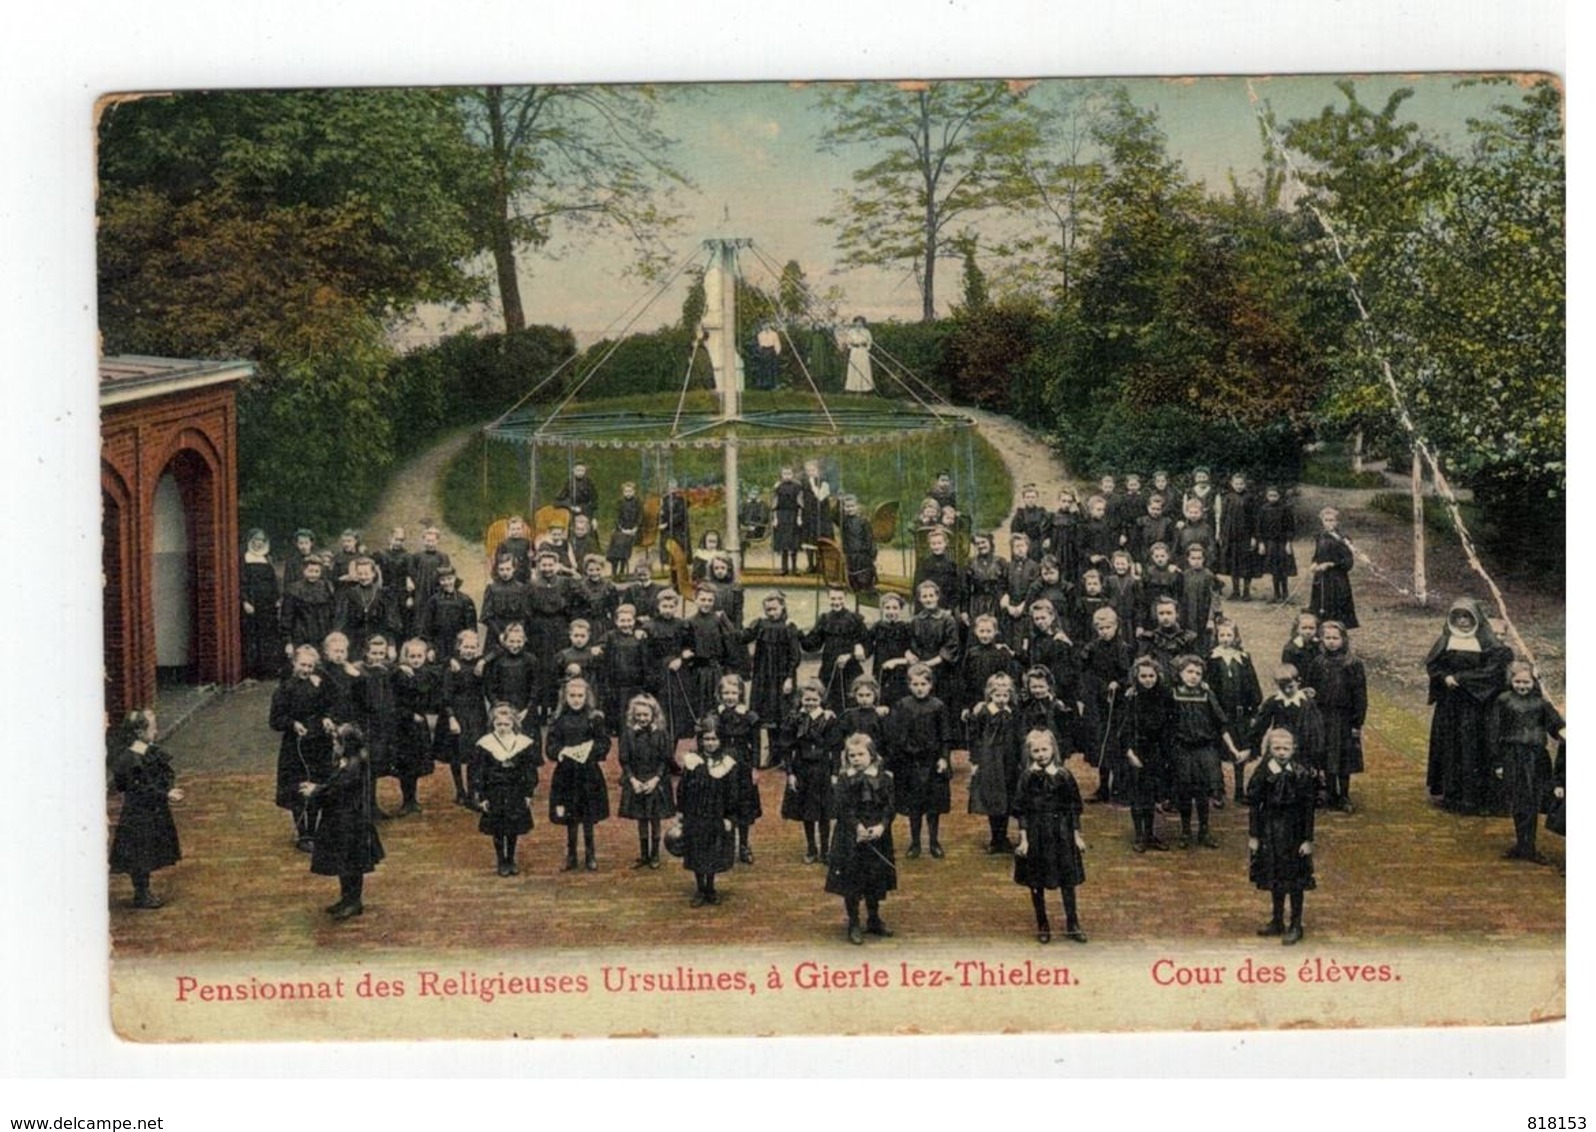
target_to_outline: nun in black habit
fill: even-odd
[[[1426,659],[1430,702],[1434,707],[1430,733],[1427,779],[1429,793],[1446,809],[1464,814],[1506,812],[1492,770],[1492,753],[1487,748],[1488,715],[1495,698],[1507,688],[1506,671],[1513,652],[1497,639],[1478,600],[1463,597],[1453,603],[1441,632]]]

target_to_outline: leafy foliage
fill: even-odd
[[[1488,116],[1468,122],[1469,147],[1461,154],[1448,154],[1398,114],[1410,91],[1397,91],[1377,113],[1362,105],[1352,84],[1340,84],[1346,105],[1288,125],[1285,141],[1313,164],[1306,177],[1333,232],[1321,230],[1314,245],[1321,271],[1344,287],[1347,272],[1355,278],[1368,321],[1348,310],[1332,342],[1339,381],[1327,408],[1343,420],[1374,413],[1389,419],[1394,407],[1376,366],[1386,358],[1417,428],[1441,453],[1455,478],[1470,485],[1499,531],[1526,534],[1531,545],[1561,549],[1565,482],[1565,194],[1560,91],[1545,79],[1498,103]]]
[[[241,391],[239,405],[240,508],[245,523],[283,532],[301,524],[328,530],[360,518],[379,492],[406,430],[437,426],[448,417],[442,391],[392,382],[386,324],[423,301],[465,300],[478,291],[462,264],[472,248],[454,192],[466,152],[453,97],[421,90],[191,93],[119,103],[100,122],[99,279],[101,325],[105,351],[192,357],[245,357],[257,362],[258,378]]]
[[[1118,403],[1109,410],[1092,438],[1073,450],[1064,450],[1076,470],[1103,473],[1150,472],[1154,463],[1172,469],[1208,466],[1218,475],[1240,470],[1256,480],[1285,484],[1298,482],[1302,467],[1301,438],[1284,422],[1258,427],[1204,417],[1182,406],[1164,405],[1145,410]]]
[[[474,156],[470,176],[463,180],[460,199],[469,218],[475,245],[493,257],[506,330],[517,331],[526,325],[518,271],[518,251],[528,247],[555,258],[595,237],[619,237],[633,248],[636,268],[648,277],[666,263],[666,238],[679,222],[674,193],[691,182],[669,159],[674,140],[658,127],[658,112],[663,92],[656,87],[546,84],[527,86],[490,86],[465,90],[458,96]]]
[[[868,148],[876,158],[853,173],[854,188],[840,192],[833,212],[822,221],[835,227],[844,266],[908,266],[921,291],[923,322],[936,318],[935,275],[938,259],[958,255],[953,225],[991,206],[999,179],[997,156],[1027,136],[1017,113],[1024,91],[1004,82],[918,82],[893,84],[849,83],[824,91],[821,106],[833,119],[820,140],[825,152],[856,145]]]

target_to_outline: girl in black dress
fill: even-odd
[[[823,706],[824,687],[812,678],[801,685],[799,710],[784,726],[782,743],[785,753],[786,786],[781,807],[781,817],[802,823],[806,842],[804,864],[813,864],[825,858],[829,852],[831,779],[837,772],[843,736],[837,716]]]
[[[1181,822],[1180,848],[1189,848],[1192,843],[1191,819],[1194,802],[1198,821],[1197,843],[1205,848],[1218,849],[1219,843],[1208,829],[1212,783],[1220,778],[1221,752],[1228,751],[1233,761],[1239,754],[1230,731],[1230,723],[1214,694],[1203,681],[1205,663],[1200,657],[1189,655],[1176,660],[1177,682],[1172,689],[1175,723],[1172,739],[1173,787]]]
[[[1023,533],[1011,534],[1011,557],[1008,565],[1005,591],[1000,600],[1002,615],[999,619],[1001,633],[1006,644],[1017,654],[1022,652],[1029,627],[1026,595],[1040,579],[1040,551],[1033,555],[1032,549],[1040,544]]]
[[[856,496],[849,494],[842,497],[843,516],[840,527],[840,541],[844,557],[849,587],[856,592],[874,590],[877,580],[876,560],[877,552],[873,528],[870,520],[861,514],[859,501]]]
[[[881,690],[879,685],[871,676],[861,676],[853,681],[850,690],[852,705],[839,715],[844,735],[863,734],[871,739],[878,754],[887,750],[891,716],[889,707],[881,701]]]
[[[1257,498],[1250,488],[1243,473],[1237,472],[1231,476],[1230,487],[1219,500],[1217,521],[1219,546],[1219,557],[1213,564],[1218,573],[1228,575],[1231,580],[1231,596],[1240,600],[1250,600],[1251,579],[1258,576],[1256,549],[1258,538],[1258,511]]]
[[[497,863],[497,874],[502,877],[517,875],[519,871],[515,858],[516,840],[534,829],[531,801],[538,783],[543,758],[536,741],[538,732],[534,726],[530,735],[519,732],[516,709],[509,704],[499,703],[491,711],[492,730],[478,739],[472,748],[470,771],[470,796],[472,805],[481,812],[478,832],[493,837]]]
[[[637,496],[635,483],[628,481],[621,485],[622,496],[617,509],[614,528],[606,550],[606,557],[612,569],[612,576],[617,579],[624,577],[643,518],[643,503]]]
[[[675,813],[670,774],[675,741],[664,727],[663,713],[657,699],[642,693],[633,697],[627,707],[626,724],[620,735],[621,796],[618,813],[620,817],[635,820],[637,824],[639,855],[632,868],[659,868],[663,819]]]
[[[792,466],[783,466],[779,472],[780,479],[773,489],[772,530],[772,550],[778,556],[780,573],[784,575],[795,573],[797,553],[800,547],[803,498],[803,487],[795,480]]]
[[[908,693],[907,671],[912,662],[909,658],[913,643],[913,624],[906,619],[906,603],[900,595],[890,592],[882,596],[881,617],[866,633],[866,649],[872,660],[875,679],[880,685],[880,702],[891,706]]]
[[[1354,807],[1349,794],[1351,776],[1364,770],[1361,732],[1367,712],[1366,674],[1362,661],[1352,655],[1347,630],[1338,622],[1329,619],[1321,627],[1322,652],[1312,663],[1306,683],[1314,690],[1316,708],[1320,718],[1322,739],[1321,756],[1329,807],[1347,813],[1353,812]]]
[[[894,934],[880,918],[880,902],[897,887],[891,826],[895,809],[893,776],[885,770],[875,744],[867,735],[856,733],[844,740],[843,767],[833,788],[832,807],[838,820],[829,855],[825,891],[843,898],[848,919],[847,937],[854,945],[862,944],[865,933],[887,938]],[[859,918],[859,903],[863,900],[868,918],[861,932]]]
[[[385,855],[373,821],[371,774],[363,733],[354,724],[342,724],[333,733],[334,771],[325,783],[303,782],[300,790],[318,811],[316,839],[311,861],[312,874],[339,877],[341,898],[325,910],[336,920],[345,920],[363,914],[363,875],[372,871]]]
[[[920,857],[922,821],[927,827],[930,856],[940,859],[945,855],[939,839],[940,816],[951,811],[951,771],[952,731],[950,712],[943,700],[933,694],[933,678],[930,666],[919,662],[908,670],[909,695],[892,707],[893,731],[892,751],[898,810],[909,818],[910,840],[907,856],[912,859]]]
[[[1250,733],[1252,721],[1262,702],[1261,686],[1252,659],[1242,646],[1239,626],[1228,618],[1218,618],[1215,623],[1215,645],[1207,659],[1205,677],[1238,736]],[[1244,748],[1234,763],[1234,799],[1238,804],[1244,801],[1244,765],[1251,752]],[[1216,806],[1223,807],[1225,793],[1222,780],[1216,784],[1213,800]]]
[[[1140,657],[1133,667],[1133,685],[1126,694],[1119,724],[1125,756],[1128,796],[1133,825],[1133,852],[1166,851],[1169,847],[1156,833],[1157,804],[1170,796],[1170,742],[1174,730],[1173,707],[1168,690],[1162,683],[1162,667],[1151,657]]]
[[[590,686],[579,676],[565,683],[559,710],[547,731],[546,748],[557,760],[551,783],[549,803],[551,821],[566,827],[566,854],[562,872],[575,870],[577,830],[581,827],[585,851],[584,865],[587,871],[598,871],[595,843],[595,824],[610,817],[607,787],[600,764],[605,760],[611,742],[603,714],[591,704]]]
[[[942,590],[935,581],[926,580],[916,585],[916,596],[919,606],[911,623],[913,631],[910,658],[918,665],[924,665],[930,674],[937,695],[945,704],[954,705],[959,697],[959,663],[961,655],[961,629],[953,614],[944,606]]]
[[[320,658],[315,649],[305,644],[294,651],[291,673],[282,680],[271,701],[268,726],[282,734],[277,763],[276,805],[291,812],[297,848],[308,853],[313,847],[313,825],[299,785],[304,781],[323,782],[332,770],[330,735],[334,727],[333,691],[316,671]]]
[[[413,637],[402,645],[399,665],[393,671],[395,718],[395,767],[401,784],[402,796],[401,814],[418,814],[422,812],[417,793],[419,779],[434,774],[434,743],[437,720],[443,708],[443,672],[437,665],[428,663],[426,641]]]
[[[1260,571],[1271,576],[1273,587],[1272,604],[1280,604],[1287,600],[1291,578],[1296,575],[1297,569],[1292,544],[1295,537],[1295,520],[1291,504],[1283,499],[1280,489],[1272,484],[1264,488],[1264,501],[1257,511],[1256,544]]]
[[[1548,801],[1557,780],[1554,765],[1547,752],[1548,740],[1558,740],[1561,759],[1563,720],[1555,706],[1543,696],[1532,667],[1527,661],[1513,661],[1508,670],[1509,690],[1500,694],[1489,715],[1488,747],[1492,751],[1496,778],[1505,785],[1515,829],[1515,845],[1503,853],[1503,858],[1547,865],[1549,860],[1536,848],[1536,828],[1541,811]]]
[[[1334,507],[1326,507],[1320,513],[1322,530],[1316,537],[1313,559],[1310,607],[1323,621],[1338,620],[1348,629],[1357,629],[1358,624],[1349,574],[1355,560],[1351,545],[1339,531],[1339,513]]]
[[[1321,650],[1319,639],[1320,622],[1317,614],[1303,609],[1295,617],[1291,636],[1282,648],[1281,662],[1293,666],[1304,677]]]
[[[715,711],[717,727],[728,755],[735,760],[733,800],[733,817],[738,837],[738,861],[752,866],[754,860],[751,841],[752,826],[764,814],[758,788],[760,735],[759,716],[744,703],[745,683],[739,674],[729,673],[721,677],[718,690],[718,705]]]
[[[1121,621],[1113,607],[1104,607],[1094,613],[1091,627],[1092,637],[1081,650],[1080,700],[1086,709],[1081,722],[1087,745],[1087,762],[1098,770],[1098,786],[1091,800],[1098,803],[1125,803],[1128,799],[1128,783],[1121,734],[1117,721],[1135,657],[1134,648],[1121,632]]]
[[[825,704],[834,713],[844,712],[848,703],[848,692],[854,680],[861,676],[867,626],[859,613],[846,607],[846,592],[840,588],[831,588],[827,594],[828,608],[816,618],[813,628],[800,637],[805,650],[821,650],[819,676],[826,689]]]
[[[483,666],[479,663],[481,650],[477,632],[473,628],[459,631],[454,646],[454,654],[443,668],[443,694],[446,723],[440,722],[438,749],[449,766],[456,793],[455,804],[468,807],[473,804],[465,780],[465,772],[473,757],[477,741],[490,730],[484,687]]]
[[[1019,839],[1015,849],[1014,882],[1029,888],[1037,923],[1038,941],[1045,944],[1052,938],[1045,903],[1045,890],[1060,889],[1066,920],[1066,937],[1081,944],[1087,941],[1079,920],[1075,888],[1086,880],[1083,855],[1086,843],[1081,830],[1082,798],[1076,781],[1063,764],[1055,735],[1049,730],[1033,730],[1024,737],[1029,764],[1021,774],[1013,797],[1012,810],[1018,822]]]
[[[721,897],[715,887],[715,876],[734,867],[735,845],[732,817],[735,763],[723,746],[714,715],[708,715],[698,723],[697,750],[681,754],[682,779],[677,798],[679,817],[673,836],[681,844],[684,867],[694,874],[696,885],[691,907],[720,904]]]
[[[175,777],[168,755],[154,744],[156,724],[154,712],[146,710],[131,712],[124,721],[121,740],[108,762],[108,775],[123,799],[119,821],[110,846],[110,871],[129,875],[133,886],[132,908],[155,910],[165,902],[150,891],[150,877],[153,872],[176,863],[182,857],[169,803],[181,801],[184,793],[174,785]]]
[[[987,816],[990,832],[986,853],[997,854],[1012,849],[1008,834],[1011,794],[1018,777],[1021,758],[1021,735],[1019,718],[1014,710],[1014,681],[1010,674],[998,671],[985,680],[985,700],[966,712],[971,773],[969,785],[968,812]]]
[[[778,591],[764,597],[762,604],[763,616],[746,627],[743,634],[744,644],[753,643],[750,707],[759,716],[761,727],[770,732],[772,755],[779,735],[789,713],[789,701],[793,694],[799,665],[802,659],[801,633],[788,618],[785,595]]]
[[[1302,916],[1305,890],[1316,887],[1313,864],[1316,783],[1314,774],[1295,760],[1295,739],[1289,731],[1275,728],[1264,737],[1267,754],[1246,785],[1249,804],[1249,876],[1256,887],[1271,893],[1272,917],[1257,933],[1263,937],[1282,936],[1282,944],[1293,945],[1303,938]],[[1283,920],[1287,898],[1290,902],[1290,925]]]

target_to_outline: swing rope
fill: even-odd
[[[1538,662],[1511,617],[1502,591],[1479,557],[1454,493],[1431,446],[1421,434],[1411,414],[1386,352],[1381,347],[1375,321],[1365,301],[1360,280],[1348,261],[1339,232],[1313,198],[1284,142],[1253,87],[1248,83],[1249,99],[1258,105],[1258,117],[1261,128],[1289,177],[1302,192],[1301,199],[1329,237],[1337,263],[1345,276],[1348,292],[1355,306],[1366,342],[1379,361],[1379,369],[1399,421],[1411,444],[1431,471],[1436,490],[1441,496],[1470,567],[1484,581],[1494,600],[1500,617],[1514,645],[1539,675]]]
[[[499,427],[519,408],[581,356],[579,350],[567,358],[487,426],[485,432]],[[625,330],[630,327],[649,305],[658,298],[658,293],[650,297],[645,294],[633,300],[633,305],[643,301],[643,308],[633,315],[631,306],[627,308],[610,323],[600,334],[600,340],[608,339],[617,326],[625,322]],[[693,262],[695,257],[689,256],[683,259],[674,270],[666,285],[667,287],[688,266]]]
[[[626,335],[647,310],[674,284],[676,280],[694,261],[693,257],[683,258],[676,268],[655,290],[622,328],[602,357],[595,362],[579,380],[565,397],[556,404],[547,417],[533,434],[534,438],[543,435],[565,406],[575,398],[592,378],[618,350],[625,340]]]

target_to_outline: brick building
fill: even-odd
[[[255,371],[249,363],[120,356],[100,360],[102,545],[105,682],[107,718],[154,703],[158,680],[192,684],[232,684],[240,680],[240,537],[237,514],[236,386]]]

